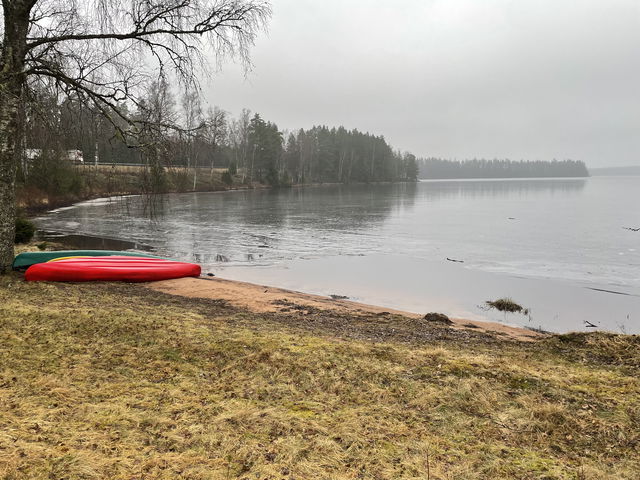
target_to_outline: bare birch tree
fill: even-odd
[[[187,89],[182,98],[182,107],[184,118],[184,124],[187,131],[185,137],[187,162],[186,167],[187,173],[193,165],[193,184],[192,189],[196,191],[198,166],[198,152],[197,145],[198,141],[203,134],[204,125],[201,99],[198,93],[193,90]]]
[[[20,114],[23,96],[29,85],[42,79],[50,79],[63,94],[72,94],[110,121],[126,135],[119,118],[132,128],[136,126],[118,108],[118,103],[127,102],[139,109],[140,85],[150,78],[173,74],[185,84],[197,84],[198,71],[229,56],[248,62],[248,51],[259,31],[263,29],[270,14],[270,4],[264,0],[2,0],[0,35],[2,39],[0,45],[0,272],[5,270],[12,264],[15,214],[15,178],[20,156]]]
[[[209,108],[207,113],[205,133],[207,143],[211,146],[211,150],[209,154],[210,166],[210,181],[213,181],[213,177],[215,158],[218,152],[218,148],[226,142],[228,135],[227,112],[216,106],[213,109]]]
[[[236,167],[242,171],[242,182],[245,183],[247,176],[248,168],[247,164],[249,127],[251,115],[251,110],[244,108],[241,113],[238,119],[231,121],[229,128],[229,140],[235,155],[234,159]]]

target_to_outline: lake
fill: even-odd
[[[453,316],[497,321],[560,332],[595,328],[640,334],[640,233],[625,229],[640,227],[640,177],[596,177],[580,179],[422,181],[416,184],[332,185],[301,188],[165,195],[151,204],[142,196],[84,202],[73,207],[54,211],[36,220],[41,229],[130,241],[149,246],[164,255],[203,264],[203,271],[230,278],[325,295],[340,294],[357,301],[417,312],[440,311]],[[529,315],[505,314],[487,309],[485,301],[507,296],[530,310]]]

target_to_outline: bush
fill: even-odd
[[[229,186],[232,185],[233,181],[233,179],[228,169],[227,171],[223,172],[221,178],[222,182]]]
[[[15,222],[15,243],[27,243],[33,238],[36,229],[34,224],[28,220],[21,218],[17,218]]]
[[[84,187],[82,178],[80,173],[69,161],[62,152],[51,150],[44,150],[41,155],[34,159],[25,178],[25,185],[35,187],[46,193],[50,201],[55,201],[62,197],[69,195],[80,195]]]

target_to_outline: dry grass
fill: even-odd
[[[488,307],[493,308],[499,311],[503,312],[514,313],[518,313],[522,312],[526,315],[528,314],[529,310],[516,303],[512,299],[508,298],[502,298],[492,301],[486,301],[485,303]]]
[[[186,300],[151,292],[138,286],[25,284],[17,275],[0,277],[0,479],[47,479],[357,479],[636,479],[640,470],[640,370],[638,337],[593,334],[556,337],[531,345],[499,341],[461,344],[452,340],[416,343],[394,341],[366,342],[292,326],[276,320],[287,315],[294,321],[298,313],[258,316],[226,307],[220,302]]]

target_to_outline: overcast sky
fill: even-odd
[[[261,35],[252,51],[253,70],[246,79],[238,66],[227,64],[204,89],[209,100],[236,115],[244,106],[278,124],[281,129],[307,128],[319,124],[352,128],[383,135],[395,147],[421,156],[532,159],[572,158],[585,160],[590,167],[640,164],[640,0],[273,0],[273,15],[267,35]]]

